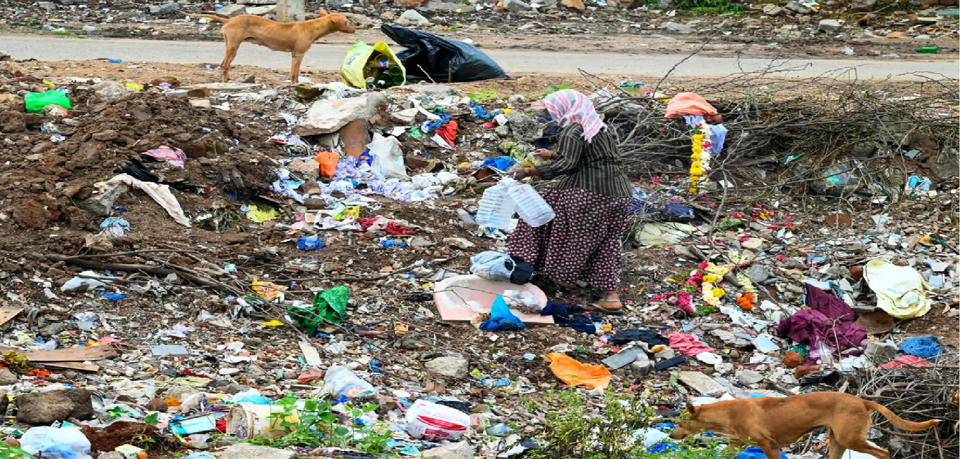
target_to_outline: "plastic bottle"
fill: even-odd
[[[510,189],[517,184],[515,180],[508,178],[504,178],[496,185],[486,190],[483,194],[478,212],[476,218],[477,222],[482,226],[500,229],[505,229],[509,228],[514,211],[516,207],[509,194]]]
[[[516,210],[519,215],[526,223],[532,227],[538,227],[543,225],[552,220],[556,216],[554,211],[531,185],[527,184],[520,184],[509,189],[509,196],[516,206]]]
[[[923,47],[917,48],[914,50],[918,53],[929,54],[938,54],[940,50],[941,49],[937,46],[927,46]]]
[[[327,372],[324,378],[324,388],[338,398],[342,396],[352,399],[370,398],[376,396],[376,390],[372,385],[359,377],[346,367],[334,365]]]

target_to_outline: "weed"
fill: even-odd
[[[563,86],[550,85],[547,90],[541,96],[541,98],[544,98],[549,95],[560,90],[571,89],[572,85],[561,85]]]
[[[371,454],[383,453],[388,442],[392,437],[390,431],[379,425],[367,426],[361,425],[358,418],[377,409],[377,405],[369,404],[358,407],[351,402],[342,405],[345,415],[338,413],[332,401],[309,400],[305,402],[303,409],[296,409],[296,399],[292,396],[288,396],[275,403],[270,417],[271,427],[287,432],[275,439],[263,438],[252,438],[245,441],[255,444],[281,448],[292,446],[312,448],[327,446],[356,449]],[[298,419],[295,423],[289,419]]]
[[[35,457],[26,451],[16,447],[9,446],[4,443],[0,443],[0,459],[32,459]]]
[[[489,88],[487,89],[481,89],[477,91],[467,93],[467,95],[471,100],[482,103],[486,103],[495,102],[498,98],[496,89]]]
[[[678,10],[689,11],[698,14],[726,14],[730,13],[739,14],[743,14],[742,6],[729,0],[675,0],[674,4],[674,8]]]
[[[54,30],[48,32],[51,34],[75,38],[79,37],[76,33],[64,30]]]

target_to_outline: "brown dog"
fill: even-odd
[[[188,16],[205,18],[225,23],[220,32],[225,39],[226,49],[225,57],[221,64],[224,83],[229,80],[228,73],[232,62],[235,58],[240,44],[245,41],[264,46],[274,51],[292,52],[291,79],[292,84],[298,83],[300,67],[305,54],[317,39],[335,32],[354,33],[354,29],[345,16],[337,14],[328,14],[325,10],[319,9],[320,18],[297,23],[280,23],[253,15],[242,15],[227,19],[213,15],[182,13]]]
[[[870,410],[879,412],[895,427],[902,430],[915,431],[928,429],[939,424],[939,420],[930,420],[919,423],[904,420],[880,404],[851,395],[837,392],[818,392],[779,398],[772,397],[725,401],[695,407],[688,402],[685,413],[689,413],[689,419],[681,421],[670,437],[680,439],[697,432],[710,431],[738,439],[744,443],[755,444],[761,448],[768,459],[780,459],[779,448],[794,442],[807,432],[817,427],[829,427],[830,459],[839,459],[847,449],[872,455],[880,459],[889,459],[889,452],[867,443],[866,436],[871,424]]]

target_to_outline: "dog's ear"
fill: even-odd
[[[320,8],[318,11],[318,13],[320,17],[324,17],[328,16],[329,13],[324,10],[326,9]]]
[[[686,411],[690,413],[691,415],[695,415],[696,413],[696,408],[692,403],[688,402],[687,404],[686,402]]]

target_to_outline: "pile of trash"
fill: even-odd
[[[0,125],[9,157],[0,176],[7,190],[0,204],[1,349],[6,445],[48,457],[142,457],[158,454],[206,458],[321,456],[519,457],[550,446],[548,413],[559,409],[553,388],[564,387],[602,414],[612,412],[603,391],[635,399],[652,413],[636,431],[645,448],[694,448],[667,437],[684,405],[835,389],[871,398],[869,374],[904,381],[949,362],[957,352],[957,236],[942,229],[957,221],[957,179],[926,175],[912,158],[897,161],[914,177],[892,203],[853,195],[756,194],[709,171],[737,165],[736,145],[723,146],[721,131],[741,143],[744,133],[698,95],[672,90],[669,98],[650,93],[643,106],[671,112],[683,101],[693,101],[662,126],[686,131],[689,174],[633,174],[635,194],[621,277],[625,316],[611,316],[584,309],[588,290],[544,282],[526,262],[508,255],[505,240],[520,219],[539,226],[553,217],[531,185],[506,179],[512,167],[536,165],[535,148],[548,148],[555,133],[538,102],[518,93],[504,98],[433,83],[364,90],[339,82],[274,89],[247,83],[182,86],[173,76],[152,81],[54,81],[18,74],[13,62],[0,66]],[[948,423],[900,445],[956,445],[957,433]],[[826,436],[814,436],[807,444],[785,445],[793,456],[822,457]],[[877,430],[870,438],[894,448],[896,435]],[[771,173],[755,186],[787,188]],[[619,101],[607,121],[636,109]],[[599,106],[617,87],[591,94]],[[956,400],[955,392],[937,387],[937,399]],[[898,412],[907,420],[926,419],[923,411]]]

